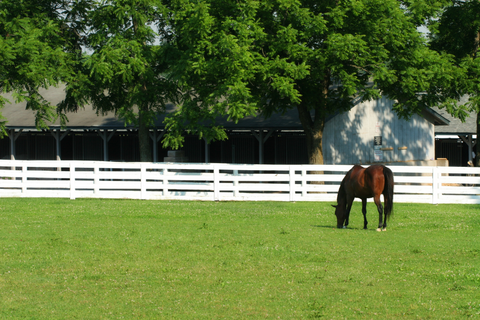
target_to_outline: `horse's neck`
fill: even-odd
[[[337,195],[337,204],[340,205],[345,205],[346,203],[346,193],[345,188],[343,180],[342,182]]]

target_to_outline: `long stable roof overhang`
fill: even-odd
[[[303,131],[296,109],[292,109],[283,114],[275,114],[266,119],[262,116],[248,116],[240,120],[236,124],[232,121],[227,121],[227,117],[221,117],[217,119],[217,125],[222,125],[228,130],[276,130]],[[66,114],[68,121],[66,129],[72,130],[135,130],[135,125],[126,125],[124,120],[120,118],[113,112],[102,114],[93,109],[91,105],[84,107],[75,112],[69,112]],[[35,111],[26,109],[26,102],[9,103],[0,111],[7,122],[6,127],[10,129],[36,130],[35,119]],[[64,87],[52,87],[47,90],[39,90],[43,97],[53,105],[56,105],[64,99],[65,94]],[[165,126],[163,122],[165,115],[174,112],[177,108],[172,104],[167,104],[165,114],[159,114],[155,122],[157,129],[163,130]],[[51,123],[47,123],[50,129],[62,129],[59,121]],[[10,101],[14,101],[12,94],[2,94]]]
[[[53,130],[61,129],[76,130],[135,130],[135,125],[126,125],[125,122],[114,113],[110,112],[103,114],[98,113],[90,105],[75,112],[70,112],[66,114],[68,121],[66,128],[62,128],[59,121],[52,123],[48,123],[49,128]],[[227,121],[227,117],[221,117],[217,119],[217,125],[221,125],[230,131],[272,130],[289,131],[303,131],[296,108],[293,108],[282,114],[274,114],[268,118],[261,116],[248,116],[240,120],[236,124],[232,121]],[[24,130],[29,130],[36,131],[35,120],[35,111],[26,109],[26,102],[19,103],[9,103],[0,111],[7,122],[6,125],[7,129]],[[423,112],[423,116],[432,123],[436,125],[436,133],[452,133],[446,129],[450,127],[448,124],[452,122],[452,118],[434,109],[430,109]],[[65,93],[63,87],[53,87],[47,90],[41,90],[42,96],[54,106],[63,100]],[[155,122],[156,128],[160,130],[164,129],[163,121],[166,115],[175,111],[176,107],[172,104],[167,104],[165,114],[159,114]],[[2,95],[11,101],[14,100],[10,94],[4,94]]]

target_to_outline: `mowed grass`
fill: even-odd
[[[480,318],[480,205],[452,205],[396,204],[394,217],[390,220],[387,232],[375,232],[378,216],[372,203],[368,204],[369,230],[364,230],[360,202],[354,205],[349,229],[335,229],[336,221],[330,203],[140,201],[126,200],[0,199],[0,318],[7,319],[311,319],[319,318],[334,319],[445,319]]]

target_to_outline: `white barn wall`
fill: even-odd
[[[375,162],[374,149],[374,136],[382,136],[382,149],[394,148],[390,150],[382,150],[383,162],[394,162],[416,160],[434,160],[434,124],[418,115],[413,115],[408,121],[399,118],[392,109],[393,101],[385,98],[377,100],[362,102],[347,112],[337,115],[325,124],[323,140],[324,164],[350,164],[371,163]]]

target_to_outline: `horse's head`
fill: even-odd
[[[333,205],[331,206],[335,208],[335,214],[337,218],[337,228],[344,228],[344,224],[346,219],[346,206],[342,205]]]

